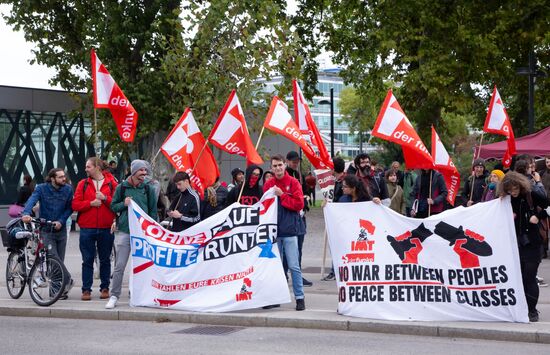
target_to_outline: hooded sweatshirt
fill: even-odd
[[[244,205],[252,205],[256,203],[260,200],[263,195],[263,190],[260,184],[261,178],[263,174],[263,169],[256,165],[250,165],[246,170],[245,174],[245,178],[243,192],[241,196],[240,203]],[[237,201],[241,188],[241,183],[234,188],[229,191],[227,198],[227,206]],[[260,172],[259,176],[252,176],[252,172],[258,168]]]

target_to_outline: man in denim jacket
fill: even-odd
[[[66,183],[66,176],[64,170],[59,168],[54,168],[49,171],[46,182],[37,186],[31,196],[26,203],[22,215],[22,221],[26,223],[31,221],[30,215],[33,208],[38,201],[40,204],[39,214],[41,218],[53,222],[53,228],[48,228],[42,231],[44,242],[49,252],[64,261],[67,239],[66,222],[72,212],[72,207],[73,191],[71,186]]]

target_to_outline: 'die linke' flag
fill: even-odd
[[[435,169],[443,175],[447,189],[448,189],[447,201],[454,206],[455,199],[460,186],[460,175],[456,167],[452,161],[448,153],[433,126],[432,127],[432,154]]]
[[[295,119],[298,123],[298,125],[303,137],[308,141],[315,150],[319,151],[319,155],[315,155],[325,166],[331,169],[334,167],[330,156],[319,131],[311,115],[311,113],[304,96],[296,80],[293,80],[293,87],[294,109]]]
[[[287,138],[297,144],[315,168],[320,169],[326,169],[325,165],[315,153],[311,146],[301,133],[298,127],[292,118],[285,103],[276,96],[274,96],[268,113],[264,122],[264,127]]]
[[[227,102],[224,107],[217,121],[208,138],[210,142],[220,149],[231,154],[237,154],[247,159],[247,165],[255,164],[260,165],[264,162],[257,152],[250,138],[244,114],[235,90],[232,90]]]
[[[138,114],[114,80],[106,68],[99,59],[93,49],[91,51],[93,89],[94,101],[94,108],[108,108],[111,112],[121,139],[125,142],[133,142],[136,130],[138,118]]]
[[[507,138],[507,151],[506,151],[502,161],[505,168],[509,168],[511,164],[511,159],[516,153],[515,139],[510,120],[508,116],[502,100],[495,85],[491,99],[483,130],[486,132],[502,135]]]
[[[192,185],[199,193],[203,198],[205,189],[214,183],[219,174],[219,170],[215,159],[212,153],[200,131],[189,108],[187,108],[182,115],[160,148],[162,152],[174,167],[178,171],[182,171],[187,172],[190,176]],[[200,153],[204,146],[204,152]]]
[[[433,169],[433,161],[427,149],[398,103],[391,90],[389,90],[372,131],[372,135],[395,143],[401,145],[405,161],[406,168]]]
[[[205,312],[222,312],[263,307],[267,305],[286,303],[291,301],[276,242],[277,228],[277,199],[272,190],[267,191],[259,202],[251,206],[246,206],[234,203],[218,213],[182,232],[176,233],[164,229],[156,222],[150,218],[134,203],[130,204],[128,213],[131,238],[131,270],[130,285],[132,306],[161,307],[190,311]]]
[[[384,206],[377,205],[372,202],[357,202],[352,209],[345,203],[334,203],[326,205],[324,212],[331,252],[333,256],[339,298],[338,313],[344,315],[389,320],[456,321],[495,321],[528,322],[527,307],[523,286],[510,198],[506,197],[465,208],[460,207],[423,219],[407,218]]]

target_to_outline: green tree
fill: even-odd
[[[90,49],[95,47],[97,53],[139,114],[137,142],[148,150],[156,133],[169,130],[186,106],[191,107],[201,129],[206,135],[232,89],[236,88],[247,118],[252,121],[265,116],[266,97],[261,94],[261,84],[256,79],[269,80],[273,73],[278,72],[286,79],[279,89],[283,93],[290,91],[290,78],[299,77],[302,63],[298,50],[296,36],[290,29],[291,20],[286,14],[286,2],[282,0],[209,1],[159,0],[117,1],[99,0],[82,0],[73,2],[15,1],[0,0],[0,3],[12,3],[12,10],[4,17],[15,29],[24,31],[26,40],[36,45],[34,61],[56,69],[56,74],[50,81],[70,91],[87,90],[90,94],[84,104],[91,105]],[[101,137],[110,143],[112,151],[136,152],[137,145],[128,146],[120,141],[108,110],[98,110]],[[253,121],[251,127],[259,125]]]
[[[481,128],[493,86],[498,86],[518,135],[525,133],[527,118],[527,78],[516,75],[516,67],[527,65],[528,52],[533,49],[537,55],[539,65],[545,67],[549,64],[550,3],[544,0],[504,2],[486,1],[481,2],[461,1],[361,1],[351,0],[329,1],[301,0],[299,4],[299,13],[303,15],[296,23],[302,34],[303,45],[314,53],[320,48],[334,52],[333,60],[344,67],[341,73],[347,83],[352,84],[359,90],[378,90],[377,97],[384,97],[383,82],[390,81],[401,84],[394,91],[399,102],[425,141],[429,139],[430,125],[441,126],[440,134],[445,135],[449,125],[440,125],[445,122],[444,113],[474,117],[475,127]],[[537,102],[537,127],[548,124],[548,83],[543,79],[538,87]]]

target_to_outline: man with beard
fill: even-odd
[[[66,183],[66,176],[64,170],[60,168],[54,168],[49,171],[46,182],[37,186],[28,200],[22,213],[22,220],[25,224],[30,222],[32,209],[38,201],[40,204],[39,217],[53,222],[53,230],[47,229],[40,232],[43,239],[48,251],[59,258],[64,261],[67,239],[67,231],[65,226],[68,219],[72,212],[73,191],[71,186]]]
[[[255,165],[250,165],[246,170],[245,176],[244,187],[242,186],[243,182],[239,184],[228,193],[227,200],[227,206],[237,201],[239,195],[241,190],[243,191],[239,202],[244,205],[252,205],[256,203],[260,200],[263,195],[263,191],[261,186],[259,182],[263,174],[263,170],[259,166]]]
[[[105,308],[110,309],[115,308],[121,293],[122,283],[125,268],[129,258],[131,249],[130,242],[128,215],[128,206],[132,200],[145,211],[144,212],[157,221],[157,201],[155,197],[155,191],[145,183],[145,179],[149,173],[149,164],[143,160],[134,160],[131,164],[131,172],[129,177],[117,186],[111,204],[111,210],[119,215],[117,222],[118,231],[115,237],[116,253],[115,267],[112,280],[112,285],[111,296]]]
[[[384,206],[389,207],[391,201],[389,197],[385,181],[382,175],[374,171],[371,166],[371,160],[369,155],[365,153],[359,153],[354,160],[354,170],[348,170],[348,174],[353,172],[363,183],[365,188],[375,203],[377,198]]]

